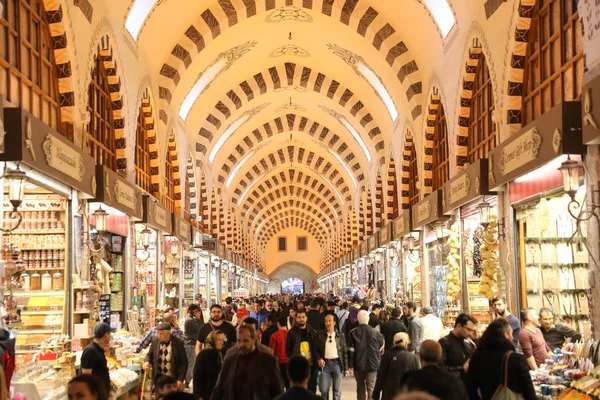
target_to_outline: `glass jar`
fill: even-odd
[[[64,290],[64,281],[62,273],[58,271],[53,275],[52,280],[52,289],[55,291],[60,291]]]
[[[31,276],[30,281],[31,281],[31,285],[30,286],[32,291],[37,291],[41,290],[41,276],[38,272],[34,272]]]
[[[41,289],[44,291],[48,291],[52,290],[52,277],[48,271],[46,271],[41,277]]]
[[[29,274],[25,272],[22,274],[21,275],[21,285],[23,290],[25,291],[29,291],[31,286],[31,278]]]

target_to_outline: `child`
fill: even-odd
[[[177,391],[177,381],[173,376],[162,375],[157,381],[156,387],[157,391],[157,400],[161,400],[168,394]]]

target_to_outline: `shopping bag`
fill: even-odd
[[[504,354],[502,369],[501,370],[503,375],[502,384],[498,386],[498,387],[492,396],[490,400],[523,400],[523,395],[514,392],[508,388],[508,365],[510,356],[513,351],[509,351]]]

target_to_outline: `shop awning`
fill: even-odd
[[[97,184],[95,176],[95,160],[55,130],[47,125],[32,114],[21,108],[4,108],[4,126],[7,132],[4,138],[4,153],[0,155],[0,161],[21,162],[79,191],[81,198],[92,198],[96,196]]]
[[[102,165],[96,165],[95,172],[96,182],[98,187],[95,198],[89,201],[100,202],[118,210],[128,215],[137,220],[141,220],[143,216],[142,197],[142,192],[138,189],[124,177]]]
[[[516,134],[492,150],[489,156],[489,186],[492,191],[501,191],[501,186],[542,166],[554,159],[565,154],[585,154],[586,148],[583,144],[582,139],[581,102],[564,102],[557,105],[523,128]]]

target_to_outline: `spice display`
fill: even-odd
[[[482,275],[480,285],[479,293],[490,300],[494,298],[495,292],[497,290],[498,250],[499,245],[497,241],[498,231],[497,217],[493,215],[490,218],[490,223],[483,231],[481,235],[481,239],[483,243],[480,249],[482,261]]]

